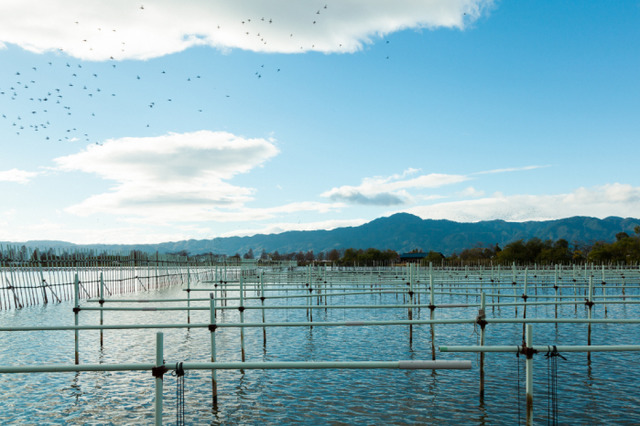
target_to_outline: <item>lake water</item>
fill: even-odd
[[[185,418],[187,424],[359,424],[506,424],[525,423],[524,358],[511,353],[487,353],[485,399],[480,401],[478,355],[470,353],[437,353],[438,360],[472,360],[472,370],[268,370],[218,371],[218,407],[211,407],[211,373],[207,371],[188,371],[185,377]],[[151,424],[154,420],[154,379],[150,372],[84,372],[74,373],[0,374],[0,424]],[[280,327],[267,329],[267,343],[265,348],[261,328],[245,328],[246,361],[387,361],[431,359],[431,329],[429,325],[413,326],[413,343],[409,345],[409,326],[336,327]],[[640,424],[640,352],[592,353],[590,362],[585,353],[564,353],[558,364],[558,419],[561,424]],[[74,364],[74,339],[72,330],[41,332],[5,332],[0,334],[0,365]],[[99,345],[99,331],[80,332],[80,362],[85,364],[102,363],[154,363],[156,330],[105,330],[103,348]],[[210,335],[207,329],[165,329],[164,348],[166,361],[210,362]],[[0,326],[73,325],[72,303],[64,303],[0,312]],[[587,340],[587,324],[533,324],[533,345],[585,345]],[[341,309],[314,310],[313,321],[357,321],[407,319],[407,309]],[[175,311],[142,312],[106,311],[105,324],[185,323],[187,313]],[[548,423],[548,362],[542,353],[534,357],[534,413],[536,424]],[[639,344],[639,325],[595,324],[592,330],[593,345]],[[478,329],[471,324],[435,326],[436,346],[478,345]],[[216,332],[217,361],[240,361],[240,331],[236,328],[219,328]],[[487,326],[485,345],[521,345],[523,325],[492,324]],[[402,303],[403,295],[375,294],[332,297],[331,305],[368,304],[377,305]],[[176,377],[166,374],[164,381],[164,423],[176,422]],[[307,321],[306,310],[267,310],[266,321]],[[640,305],[607,305],[607,318],[640,318]],[[477,308],[436,308],[436,318],[476,318]],[[177,298],[186,296],[181,286],[136,294],[136,298]],[[583,304],[558,306],[558,317],[587,318],[587,309]],[[436,304],[477,303],[476,296],[436,295]],[[554,318],[554,306],[528,306],[527,317]],[[514,307],[487,307],[487,318],[514,318]],[[99,314],[95,311],[80,311],[80,325],[99,324]],[[238,310],[219,311],[218,323],[239,322]],[[208,311],[191,311],[191,323],[208,323]],[[245,322],[261,322],[260,310],[245,310]],[[267,301],[270,306],[305,304],[299,300],[276,299]],[[429,308],[414,312],[414,319],[429,319]],[[593,318],[605,318],[603,305],[593,307]],[[206,297],[207,292],[192,292],[192,297]],[[259,300],[246,301],[245,306],[258,306]],[[208,306],[207,302],[194,302],[191,306]],[[637,290],[628,289],[627,295],[639,294]],[[428,303],[428,296],[423,295],[422,303]]]

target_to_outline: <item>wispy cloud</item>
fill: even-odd
[[[252,199],[253,189],[232,185],[227,181],[240,173],[245,173],[260,165],[277,154],[278,150],[272,141],[263,139],[249,139],[222,132],[201,131],[185,134],[172,133],[158,137],[113,139],[106,141],[102,146],[90,145],[80,153],[54,159],[60,171],[79,171],[95,174],[105,179],[116,182],[109,192],[92,196],[79,204],[69,207],[67,211],[82,216],[97,213],[106,213],[123,216],[137,216],[150,221],[157,220],[181,221],[188,220],[207,220],[216,209],[225,208],[241,209],[246,202]]]
[[[472,222],[497,219],[512,221],[549,220],[574,216],[589,216],[602,218],[610,216],[635,217],[640,209],[640,187],[634,187],[627,184],[614,183],[589,188],[581,187],[570,193],[549,195],[527,195],[523,194],[507,196],[500,193],[496,193],[489,197],[477,199],[448,202],[425,205],[404,210],[424,218],[439,219],[446,219],[464,222]]]
[[[472,173],[472,175],[494,174],[501,173],[505,173],[522,171],[526,171],[550,167],[549,165],[530,165],[528,166],[520,167],[506,168],[496,169]]]
[[[296,53],[312,50],[324,52],[355,52],[375,39],[396,31],[407,29],[464,28],[482,15],[492,4],[493,0],[436,0],[426,1],[404,0],[352,0],[330,1],[314,4],[301,1],[275,0],[268,1],[256,0],[234,1],[185,0],[178,2],[155,0],[136,2],[125,0],[99,1],[52,0],[44,2],[36,0],[4,0],[0,5],[0,42],[15,44],[34,52],[61,50],[74,57],[91,60],[124,59],[147,59],[182,51],[194,46],[205,45],[220,49],[236,48],[254,51]]]
[[[30,172],[14,168],[6,171],[0,171],[0,182],[11,182],[21,184],[25,184],[29,183],[32,178],[33,178],[40,174],[37,172]]]

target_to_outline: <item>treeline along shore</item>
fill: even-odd
[[[239,265],[252,262],[267,264],[289,265],[327,264],[339,266],[391,266],[411,262],[440,266],[509,265],[513,264],[526,265],[582,264],[587,263],[637,265],[640,261],[640,226],[636,226],[632,235],[625,232],[616,233],[615,241],[600,241],[593,243],[574,241],[533,238],[526,240],[520,239],[504,245],[476,246],[448,254],[432,250],[427,247],[417,247],[408,253],[402,253],[392,249],[375,247],[334,249],[317,253],[312,250],[281,253],[277,250],[270,252],[263,250],[258,253],[251,248],[245,252],[232,255],[213,253],[190,253],[184,250],[168,254],[131,250],[127,253],[102,251],[90,249],[57,249],[37,250],[22,245],[0,247],[0,268],[18,264],[51,267],[85,264],[106,266],[193,265]]]

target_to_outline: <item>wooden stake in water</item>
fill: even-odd
[[[39,268],[40,278],[40,282],[43,295],[43,302],[44,304],[48,304],[48,300],[46,292],[46,282],[43,275],[41,258],[39,254],[37,256]],[[36,248],[36,253],[38,253],[37,249]]]

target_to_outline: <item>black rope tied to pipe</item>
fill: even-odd
[[[545,356],[547,359],[547,423],[553,425],[558,425],[558,400],[557,393],[558,389],[557,370],[557,363],[558,357],[559,357],[565,360],[567,359],[557,351],[556,345],[548,346],[548,350]]]
[[[184,387],[184,381],[185,371],[183,368],[183,363],[179,361],[176,365],[174,372],[177,380],[176,393],[176,423],[178,426],[185,425],[185,410]]]

